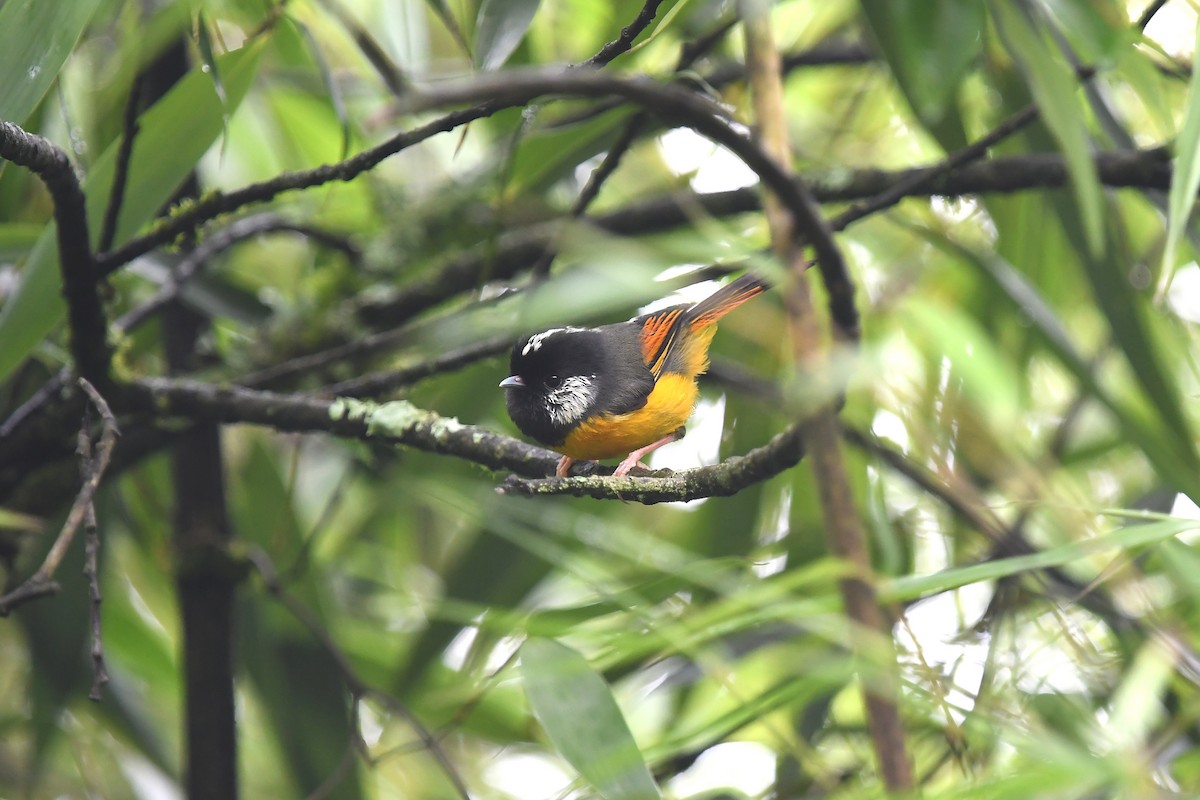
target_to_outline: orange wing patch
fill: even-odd
[[[677,323],[685,309],[677,306],[646,318],[641,328],[641,348],[644,361],[656,377],[660,375],[672,342],[676,337],[678,328]]]
[[[705,371],[708,366],[707,350],[715,330],[714,325],[720,318],[766,290],[767,284],[754,273],[747,274],[720,288],[708,297],[689,307],[672,307],[646,317],[642,322],[641,340],[643,359],[657,381],[662,376],[669,362],[673,371],[679,371],[692,377]]]

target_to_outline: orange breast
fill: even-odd
[[[570,432],[563,444],[555,449],[574,459],[595,460],[622,457],[673,432],[685,424],[694,407],[698,392],[694,377],[673,373],[665,373],[658,379],[644,407],[628,413],[616,415],[602,415],[582,423]]]

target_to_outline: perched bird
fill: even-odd
[[[709,367],[708,352],[718,319],[769,287],[763,279],[749,272],[696,303],[668,307],[622,322],[594,328],[568,327],[555,328],[520,338],[511,352],[510,375],[499,384],[505,389],[508,414],[523,433],[563,454],[557,466],[556,476],[566,476],[573,461],[624,457],[614,474],[625,475],[648,453],[685,435],[684,425],[696,404],[698,390],[695,379]]]

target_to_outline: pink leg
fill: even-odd
[[[684,435],[685,430],[681,428],[674,432],[646,446],[632,452],[618,465],[614,472],[614,476],[623,476],[629,473],[636,465],[648,469],[646,465],[640,463],[640,459],[651,452],[662,446],[678,440]]]
[[[557,465],[555,475],[560,478],[567,477],[571,466],[575,460],[568,456],[562,456]]]

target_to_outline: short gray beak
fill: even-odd
[[[522,378],[518,375],[513,375],[504,379],[499,385],[502,388],[525,388],[526,385]]]

